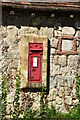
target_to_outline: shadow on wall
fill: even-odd
[[[49,90],[50,86],[49,88],[50,84],[50,41],[48,39],[48,50],[47,54],[48,52],[47,59],[47,94],[49,94]]]
[[[15,12],[14,16],[13,14],[9,14],[9,11],[8,13],[7,9],[5,13],[3,13],[2,18],[2,23],[4,26],[11,25],[15,25],[20,28],[22,26],[37,27],[39,30],[41,26],[42,27],[47,27],[45,26],[50,27],[54,27],[58,28],[56,27],[60,26],[62,27],[67,25],[69,26],[76,27],[77,23],[78,25],[77,20],[78,22],[80,18],[79,17],[78,13],[76,14],[75,12],[74,15],[70,12],[60,12],[62,11],[56,12],[43,12],[45,11],[41,12],[39,11],[35,11],[29,12],[31,11],[26,11],[26,10],[22,12],[23,11],[14,10],[14,14]],[[68,20],[68,25],[67,23]]]

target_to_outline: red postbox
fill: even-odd
[[[42,62],[43,48],[43,43],[29,43],[29,50],[28,63],[28,82],[41,82],[42,80]]]

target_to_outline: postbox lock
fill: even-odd
[[[32,53],[33,52],[28,53],[31,55]]]

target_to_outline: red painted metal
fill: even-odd
[[[29,43],[29,50],[28,63],[28,82],[41,82],[42,80],[42,62],[43,48],[43,43]]]

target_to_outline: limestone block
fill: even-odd
[[[9,114],[10,114],[11,111],[14,111],[14,107],[13,104],[7,104],[6,109],[6,113]],[[7,119],[10,119],[10,115],[9,118]]]
[[[57,95],[56,94],[57,89],[56,88],[52,88],[52,90],[51,88],[49,94],[51,95],[55,95],[53,94]]]
[[[35,110],[39,110],[40,108],[40,103],[37,101],[33,103],[32,109]]]
[[[62,40],[62,50],[65,51],[69,51],[73,49],[73,41],[69,40]]]
[[[55,76],[55,75],[60,73],[60,65],[54,65],[53,63],[53,76]]]
[[[54,89],[57,84],[57,82],[56,77],[52,76],[50,80],[50,86],[52,86],[52,88],[55,92],[55,89]]]
[[[10,35],[14,36],[18,34],[18,28],[15,26],[8,26],[7,29],[7,34]]]
[[[75,100],[73,100],[73,105],[77,105],[79,102],[79,100],[77,99]]]
[[[41,27],[40,31],[40,35],[45,35],[49,38],[53,38],[53,28],[44,27],[46,28]]]
[[[55,107],[55,109],[59,111],[60,107],[60,106],[56,104]]]
[[[57,48],[58,46],[58,39],[52,38],[52,43],[51,47]]]
[[[7,102],[9,103],[13,103],[14,99],[14,97],[15,91],[13,89],[7,96]]]
[[[58,110],[64,113],[67,113],[67,111],[64,105],[64,104],[58,106],[61,108]]]
[[[75,33],[75,29],[72,27],[63,27],[62,32],[62,34],[67,35],[74,35]]]
[[[63,103],[62,98],[61,99],[58,95],[56,98],[56,102],[59,106],[60,105]]]
[[[66,66],[66,56],[65,55],[61,55],[60,57],[59,55],[58,63],[62,66]]]
[[[0,28],[0,39],[6,37],[7,36],[7,32],[6,27],[2,26]]]
[[[78,55],[69,55],[68,60],[68,65],[73,67],[77,67],[78,63]]]
[[[60,72],[61,70],[61,74],[66,75],[70,75],[72,70],[69,66],[65,66],[67,67],[61,67]]]
[[[56,99],[56,95],[51,95],[50,97],[50,101],[52,101]]]
[[[69,105],[73,104],[72,103],[72,99],[71,96],[65,96],[65,103]]]
[[[59,56],[57,55],[55,55],[53,59],[53,64],[57,65],[58,64],[58,60]]]
[[[35,27],[31,27],[21,26],[21,29],[19,29],[18,34],[21,35],[34,34],[38,34],[38,29]]]
[[[68,76],[66,77],[68,84],[68,88],[70,88],[74,85],[73,84],[74,79],[72,78],[76,78],[72,76]]]
[[[56,50],[53,48],[51,48],[50,53],[51,55],[55,54]]]

